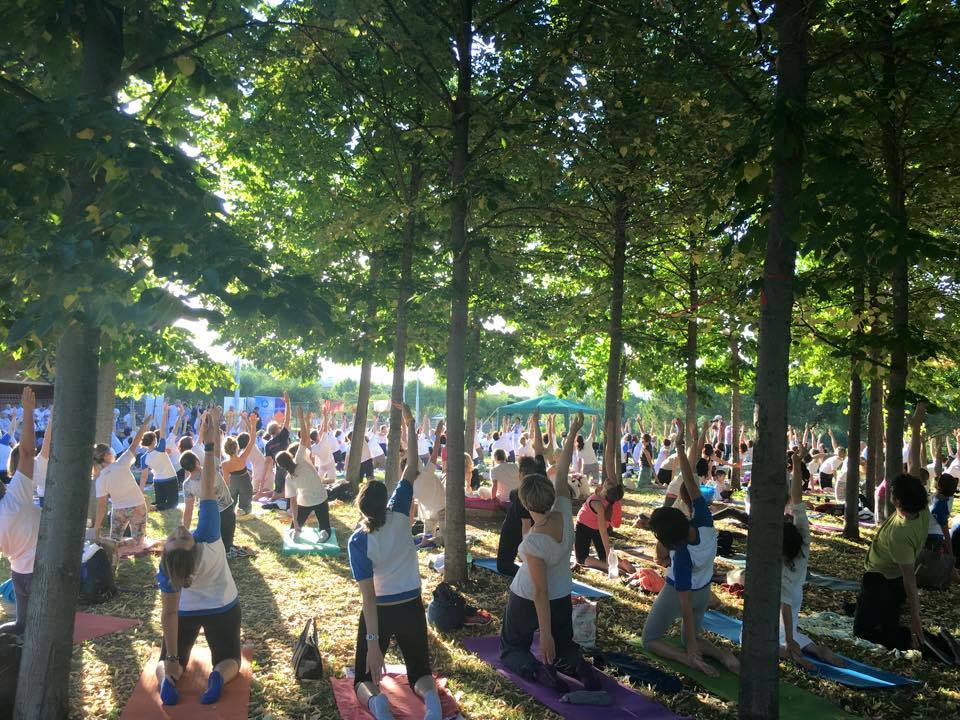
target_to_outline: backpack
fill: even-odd
[[[719,530],[717,536],[717,555],[724,557],[730,557],[734,554],[733,549],[734,534],[729,531],[723,530]]]
[[[947,590],[952,581],[955,565],[955,557],[950,554],[943,554],[939,550],[924,548],[919,554],[916,567],[916,578],[918,587],[935,590]]]
[[[298,680],[315,680],[323,677],[323,663],[319,648],[318,636],[314,618],[310,618],[306,623],[295,646],[292,661],[293,669]]]
[[[79,602],[85,605],[96,604],[107,601],[117,594],[117,589],[114,580],[113,569],[105,549],[100,548],[86,561],[81,564],[80,579]]]
[[[438,584],[433,593],[433,597],[428,607],[427,617],[430,624],[440,632],[447,632],[457,630],[464,626],[467,610],[466,600],[453,586],[444,581]]]

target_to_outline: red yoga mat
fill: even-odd
[[[140,620],[103,615],[84,613],[77,612],[75,616],[75,621],[73,633],[73,644],[78,644],[83,642],[128,629],[139,624]]]
[[[380,690],[388,698],[395,720],[422,720],[424,713],[424,704],[408,684],[406,674],[385,675],[380,681]],[[342,720],[372,720],[372,716],[366,709],[361,707],[356,697],[353,678],[330,678],[334,696]],[[458,704],[446,688],[446,679],[438,678],[437,683],[444,720],[460,717]]]
[[[162,540],[159,539],[145,538],[142,543],[125,543],[118,545],[118,550],[120,558],[127,557],[140,557],[152,552],[158,553],[162,552]]]
[[[244,648],[242,652],[243,660],[239,674],[223,688],[219,701],[211,705],[201,705],[199,699],[206,686],[208,676],[212,669],[208,648],[194,647],[186,671],[177,683],[179,702],[174,706],[165,706],[161,703],[155,669],[160,650],[155,651],[147,662],[139,680],[119,720],[192,720],[197,717],[212,720],[247,720],[248,708],[252,675],[251,670],[252,649]]]

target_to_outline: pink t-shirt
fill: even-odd
[[[619,527],[622,519],[622,501],[616,501],[611,505],[607,500],[602,500],[595,494],[591,494],[583,504],[577,515],[576,521],[595,530],[599,530],[599,519],[597,513],[592,506],[598,501],[602,501],[604,508],[608,527]]]

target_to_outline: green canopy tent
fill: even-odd
[[[528,416],[538,410],[542,415],[553,414],[562,414],[565,418],[569,418],[570,414],[582,412],[586,415],[600,416],[602,413],[583,404],[572,400],[561,399],[551,394],[546,394],[541,396],[501,406],[496,411],[498,423],[502,415],[513,416]]]

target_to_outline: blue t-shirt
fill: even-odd
[[[692,516],[689,524],[696,530],[697,542],[687,542],[670,551],[671,566],[668,570],[666,581],[679,591],[698,590],[709,585],[713,575],[713,565],[716,555],[717,533],[713,526],[713,519],[705,499],[701,495],[692,501]]]
[[[934,502],[931,507],[931,514],[936,521],[937,524],[941,527],[945,526],[949,521],[950,504],[948,498],[944,498],[936,497]]]

